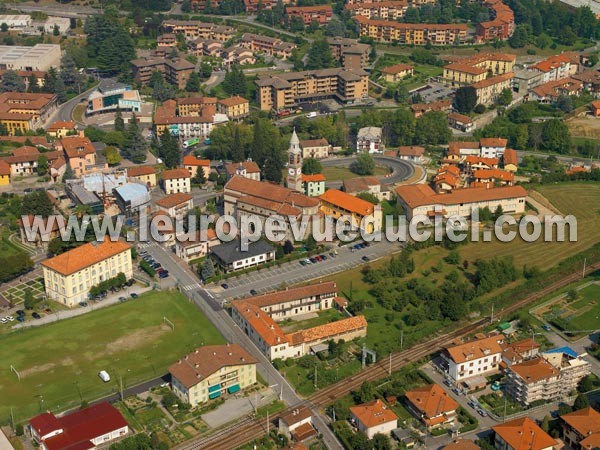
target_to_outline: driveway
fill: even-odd
[[[269,388],[245,396],[242,392],[236,397],[229,397],[224,403],[214,410],[206,413],[202,415],[202,420],[206,422],[211,428],[216,428],[231,422],[243,416],[254,413],[255,409],[271,403],[278,398],[276,393]]]

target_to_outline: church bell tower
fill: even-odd
[[[288,173],[286,181],[287,187],[299,192],[303,192],[302,185],[302,153],[298,137],[294,129],[293,133],[290,140],[290,146],[288,152]]]

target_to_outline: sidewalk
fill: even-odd
[[[77,307],[72,309],[60,311],[47,315],[37,320],[30,320],[23,323],[18,323],[11,328],[14,329],[33,327],[55,322],[66,319],[79,316],[91,311],[99,309],[119,303],[119,298],[124,297],[128,298],[128,301],[136,301],[131,299],[131,293],[135,293],[139,295],[153,289],[149,287],[135,286],[135,285],[128,289],[129,294],[127,294],[127,288],[121,291],[107,296],[108,297],[99,302],[88,302],[89,307]]]

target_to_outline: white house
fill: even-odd
[[[351,418],[355,422],[358,429],[366,434],[370,440],[374,435],[378,433],[386,435],[390,435],[393,430],[397,428],[397,422],[398,418],[396,414],[383,403],[380,398],[357,406],[350,407]]]
[[[316,433],[312,425],[312,412],[307,406],[301,406],[282,415],[279,419],[278,425],[280,433],[299,442]]]
[[[163,186],[164,190],[167,195],[177,193],[189,193],[191,190],[191,177],[189,171],[186,169],[180,168],[182,169],[177,169],[165,170],[162,174]]]
[[[478,155],[482,157],[495,158],[499,158],[503,155],[506,148],[507,143],[507,139],[501,138],[480,138],[480,155]]]
[[[156,201],[157,206],[159,211],[173,218],[179,219],[185,217],[186,214],[193,209],[193,197],[189,194],[179,192],[178,193],[171,194]]]
[[[206,232],[206,240],[202,240],[199,231],[194,239],[177,241],[175,245],[175,252],[177,256],[186,262],[205,256],[208,254],[210,248],[220,244],[215,231],[209,228]]]
[[[448,375],[457,382],[476,376],[486,376],[498,371],[500,362],[502,361],[502,353],[503,349],[501,336],[492,336],[486,338],[470,341],[444,349],[441,355],[448,365]]]
[[[364,127],[359,130],[357,137],[357,151],[367,151],[370,153],[380,153],[383,151],[382,134],[382,129],[379,127]]]
[[[262,240],[255,242],[249,242],[247,250],[241,250],[240,240],[234,240],[229,242],[219,245],[211,249],[211,256],[216,263],[226,272],[241,270],[251,267],[257,266],[275,260],[275,248],[267,242]]]

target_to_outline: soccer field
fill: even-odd
[[[58,411],[77,406],[84,400],[92,400],[119,390],[119,377],[122,377],[124,388],[164,374],[168,366],[196,347],[206,344],[217,344],[225,342],[220,334],[200,312],[180,294],[175,292],[152,292],[125,303],[101,309],[78,317],[39,327],[17,331],[0,338],[0,423],[8,423],[12,406],[15,421],[22,421],[44,410]],[[98,376],[99,370],[105,370],[111,375],[111,382],[103,383]],[[174,325],[174,330],[162,320],[166,316]],[[20,382],[10,366],[15,367],[20,376]]]

